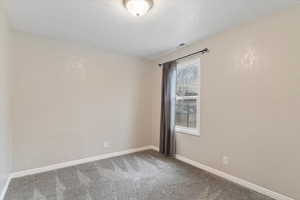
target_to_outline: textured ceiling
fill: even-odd
[[[297,2],[297,0],[154,0],[154,7],[148,15],[141,17],[134,17],[123,7],[122,0],[7,0],[7,6],[9,19],[14,29],[35,34],[48,36],[54,38],[89,43],[101,48],[124,54],[152,58],[173,49],[180,43],[190,43],[204,38],[233,26],[253,19],[259,16],[268,15],[274,12],[291,6]]]

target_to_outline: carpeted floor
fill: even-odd
[[[132,154],[94,162],[35,175],[14,179],[11,182],[5,200],[272,200],[272,199],[232,183],[201,170],[188,165],[174,159],[164,157],[153,151],[146,151]]]

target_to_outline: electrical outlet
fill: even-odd
[[[223,165],[229,165],[229,161],[230,161],[228,156],[223,156],[222,161]]]
[[[108,148],[112,146],[111,145],[110,142],[106,141],[103,143],[104,148]]]

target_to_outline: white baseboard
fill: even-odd
[[[187,158],[180,155],[176,155],[176,159],[196,167],[204,170],[211,173],[223,178],[240,185],[244,187],[248,188],[257,192],[265,195],[277,200],[295,200],[289,197],[275,192],[263,187],[249,182],[245,180],[231,175],[221,171],[205,165]],[[152,147],[153,150],[157,149],[156,147]]]
[[[263,187],[249,182],[245,180],[231,175],[221,171],[208,166],[182,156],[177,154],[176,159],[196,167],[204,170],[211,173],[223,178],[240,185],[270,197],[276,200],[295,200],[292,198],[278,193]],[[159,151],[159,148],[155,146],[150,146],[151,150]]]
[[[97,156],[90,157],[77,160],[70,161],[56,164],[38,168],[26,170],[15,172],[11,174],[11,178],[16,178],[45,172],[54,170],[68,167],[80,164],[91,162],[108,158],[124,155],[141,151],[152,149],[152,146],[143,146],[145,147],[130,149],[122,151],[104,154]]]
[[[159,150],[159,148],[155,146],[150,146],[151,149],[158,152]]]
[[[7,179],[3,189],[0,194],[0,200],[4,200],[5,195],[8,189],[8,187],[12,177],[10,175]]]
[[[12,178],[22,177],[25,176],[49,171],[81,164],[118,156],[124,155],[132,153],[151,149],[157,151],[160,149],[154,146],[145,146],[145,147],[130,149],[118,152],[115,152],[87,158],[56,164],[44,167],[27,170],[12,173],[10,177],[8,178],[7,183],[0,196],[0,200],[3,200],[5,194],[9,183]],[[176,155],[176,159],[196,167],[204,170],[233,182],[250,189],[270,197],[277,200],[295,200],[287,196],[280,194],[258,185],[254,184],[242,179],[213,168],[192,160],[180,155]]]

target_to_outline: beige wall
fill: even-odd
[[[35,168],[101,154],[150,145],[150,125],[147,120],[150,109],[150,101],[148,97],[148,73],[152,66],[145,61],[132,57],[105,53],[93,48],[66,42],[51,40],[20,33],[14,33],[14,65],[15,69],[14,80],[14,103],[13,112],[15,129],[13,137],[13,171]],[[104,140],[111,143],[111,148],[104,148]]]
[[[9,61],[8,63],[9,57],[9,30],[6,21],[5,14],[3,9],[2,0],[0,0],[0,196],[6,182],[10,169],[11,150],[10,147],[10,135],[11,137],[10,130],[11,132],[10,125],[10,95],[9,91],[10,83],[10,74]]]
[[[211,50],[210,54],[201,57],[202,70],[201,75],[201,136],[199,137],[181,134],[177,134],[178,153],[184,156],[194,160],[278,192],[300,200],[300,155],[300,51],[300,5],[289,10],[228,31],[217,35],[207,40],[199,42],[162,58],[158,62],[166,61],[206,47]],[[152,99],[154,103],[152,115],[153,119],[153,143],[158,146],[159,138],[160,87],[161,71],[155,65],[152,74],[154,91]],[[222,165],[221,158],[228,155],[231,163],[227,166]]]

